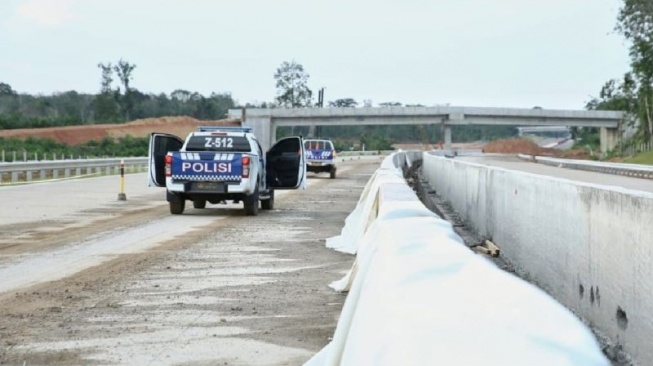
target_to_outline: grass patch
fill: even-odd
[[[624,160],[625,163],[638,164],[653,165],[653,151],[648,151],[650,152],[641,153],[625,159]]]

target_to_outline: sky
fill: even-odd
[[[373,103],[396,102],[407,104],[529,108],[536,106],[551,109],[582,109],[608,79],[621,77],[629,68],[628,45],[624,38],[613,30],[622,0],[209,0],[0,0],[0,82],[9,83],[18,93],[47,94],[73,90],[96,94],[100,88],[100,70],[97,65],[122,59],[136,65],[131,85],[145,93],[168,93],[180,88],[210,96],[212,92],[229,93],[241,104],[273,101],[277,93],[273,74],[284,61],[294,61],[302,65],[309,76],[308,84],[316,98],[318,89],[324,88],[326,102],[341,98],[353,98],[361,104],[367,99]]]

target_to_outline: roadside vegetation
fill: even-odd
[[[638,153],[649,151],[653,145],[653,16],[653,4],[648,0],[624,0],[620,9],[615,27],[616,31],[624,36],[629,45],[630,69],[622,77],[613,79],[606,82],[600,91],[599,95],[588,102],[586,108],[593,110],[619,110],[627,113],[626,125],[632,136],[620,146],[616,150],[612,155],[630,155],[634,160],[646,159],[647,154],[642,154],[643,158],[638,157]]]
[[[625,158],[624,161],[625,163],[638,164],[653,165],[653,151],[648,151],[650,152],[640,153],[628,158]]]
[[[41,160],[91,158],[118,157],[142,157],[147,156],[148,142],[148,138],[140,138],[129,136],[118,138],[105,138],[99,141],[93,140],[86,143],[72,146],[56,142],[50,139],[38,138],[31,138],[24,139],[8,138],[10,139],[0,137],[0,160],[3,156],[5,162],[29,160]]]

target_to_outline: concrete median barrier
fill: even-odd
[[[509,170],[433,156],[424,155],[423,172],[430,184],[444,200],[448,201],[464,221],[482,236],[491,238],[502,249],[501,256],[587,322],[642,364],[653,364],[653,349],[649,346],[653,331],[653,247],[650,242],[653,235],[653,194],[616,187],[591,184]]]
[[[572,313],[538,288],[498,268],[485,258],[468,249],[449,223],[426,208],[401,176],[403,165],[414,161],[403,152],[387,157],[381,167],[368,183],[355,211],[360,210],[355,217],[347,221],[338,239],[357,254],[352,268],[343,279],[331,285],[338,290],[349,291],[332,341],[305,365],[467,365],[609,365],[590,330]]]

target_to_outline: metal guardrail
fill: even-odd
[[[62,160],[52,160],[4,163],[0,163],[0,184],[12,184],[30,182],[38,180],[68,178],[94,174],[99,175],[105,174],[106,175],[119,174],[121,161],[124,161],[124,166],[127,172],[136,172],[143,171],[147,167],[148,159],[147,157],[137,158],[116,158],[94,159]]]
[[[147,171],[148,157],[136,157],[134,158],[113,158],[91,159],[47,160],[36,161],[0,163],[0,184],[16,184],[51,179],[55,179],[77,177],[91,175],[114,175],[120,173],[120,164],[123,160],[126,173],[135,172]],[[347,151],[338,153],[337,157],[371,156],[386,155],[393,151]]]
[[[518,158],[557,167],[589,171],[607,174],[621,175],[626,176],[647,179],[653,179],[653,166],[648,165],[619,163],[601,162],[582,160],[563,159],[533,156],[520,154]]]
[[[397,151],[393,150],[384,150],[376,151],[378,150],[374,150],[372,151],[343,151],[337,152],[336,156],[339,157],[360,156],[366,156],[385,155],[389,155],[389,154]]]

